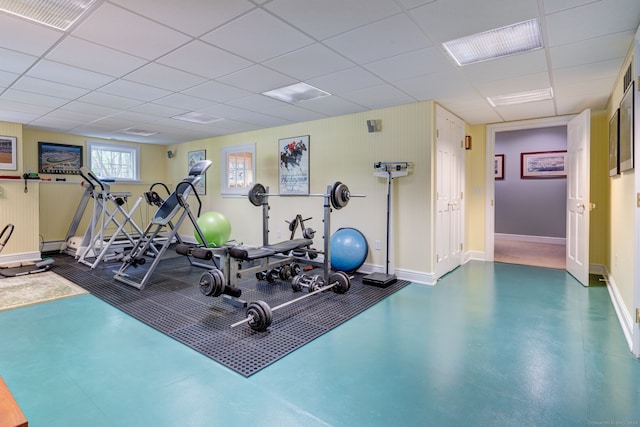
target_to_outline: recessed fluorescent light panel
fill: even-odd
[[[296,103],[320,98],[331,95],[331,94],[302,82],[277,89],[261,93],[266,96],[267,96],[290,103]]]
[[[0,10],[32,21],[65,31],[85,13],[97,0],[0,0]]]
[[[158,134],[158,132],[154,131],[133,128],[129,128],[121,131],[122,133],[130,135],[146,137]]]
[[[544,88],[546,89],[541,89],[523,92],[501,95],[487,98],[488,102],[494,107],[500,107],[533,102],[553,99],[553,92],[552,88]]]
[[[206,124],[222,120],[224,118],[195,112],[186,113],[181,115],[174,116],[171,118],[175,119],[190,122],[201,124]]]
[[[542,47],[542,40],[537,19],[527,21],[446,42],[442,45],[459,66],[494,59],[505,56],[534,50]]]

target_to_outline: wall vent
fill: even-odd
[[[632,74],[632,63],[630,63],[628,68],[625,73],[623,81],[623,94],[624,94],[629,86],[632,82],[633,81]]]

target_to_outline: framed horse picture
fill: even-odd
[[[279,139],[278,143],[279,157],[279,194],[286,195],[309,195],[309,157],[310,139],[309,135],[288,138]]]

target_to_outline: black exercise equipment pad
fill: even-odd
[[[410,283],[400,280],[385,289],[363,285],[359,273],[355,276],[347,293],[339,294],[329,291],[311,297],[276,312],[271,326],[264,332],[257,332],[245,325],[231,329],[230,324],[246,318],[246,309],[234,307],[220,298],[207,297],[200,292],[198,284],[204,269],[190,266],[187,258],[168,250],[144,290],[135,289],[114,280],[113,273],[120,263],[103,263],[93,270],[69,256],[60,254],[54,256],[56,264],[55,272],[87,290],[97,297],[146,324],[244,376],[248,377],[341,324]],[[293,293],[290,283],[278,280],[274,284],[250,278],[239,283],[243,291],[242,298],[249,302],[263,300],[273,307],[301,296],[301,292]],[[129,271],[132,275],[144,275],[148,264]],[[321,275],[322,269],[318,267],[309,273]]]
[[[301,238],[283,241],[275,244],[258,247],[237,246],[233,247],[229,250],[229,255],[235,258],[243,260],[255,260],[279,254],[285,254],[291,251],[307,247],[313,244],[313,240]]]

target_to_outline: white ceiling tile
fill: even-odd
[[[421,101],[432,100],[436,100],[446,97],[450,97],[469,96],[469,93],[476,93],[472,87],[459,75],[448,73],[436,73],[396,82],[393,84],[399,89],[409,94],[416,99]]]
[[[327,96],[319,99],[309,101],[302,104],[303,108],[311,110],[327,116],[332,116],[337,112],[341,115],[351,114],[365,111],[368,109],[363,106],[343,98],[336,96]]]
[[[238,98],[245,97],[251,95],[251,92],[222,83],[214,81],[210,81],[185,90],[182,93],[189,95],[206,99],[218,102],[223,102]]]
[[[78,112],[84,114],[90,115],[96,118],[105,117],[111,115],[116,114],[120,112],[120,110],[112,107],[102,106],[86,103],[77,101],[73,101],[69,103],[64,105],[61,109],[68,111]]]
[[[593,0],[543,0],[544,10],[545,14],[549,14],[572,8],[584,5],[593,2]]]
[[[198,98],[180,93],[177,93],[152,101],[156,104],[166,105],[172,107],[193,111],[199,110],[211,106],[213,102],[202,98]]]
[[[367,64],[363,67],[381,78],[389,82],[400,80],[404,80],[422,75],[445,72],[446,71],[453,71],[453,66],[451,62],[446,59],[438,48],[434,47],[430,47],[403,54]]]
[[[173,91],[180,91],[200,84],[206,81],[205,78],[159,64],[151,63],[142,68],[126,76],[125,79],[126,80],[148,85],[162,89]]]
[[[276,108],[280,108],[287,104],[287,103],[259,94],[251,95],[247,97],[235,99],[227,102],[226,104],[237,107],[252,111],[265,112],[266,114],[267,110]]]
[[[218,104],[199,111],[201,113],[225,118],[226,119],[232,119],[236,120],[240,117],[244,117],[248,112],[246,110],[236,107],[224,104]]]
[[[591,2],[583,6],[548,15],[546,19],[549,45],[551,47],[576,42],[582,39],[588,39],[616,33],[636,30],[638,26],[638,19],[640,15],[640,2],[636,0],[601,0],[596,2]]]
[[[609,79],[612,85],[620,70],[623,61],[620,58],[611,60],[571,67],[555,70],[553,72],[555,84],[559,85],[570,84],[587,81],[602,79]]]
[[[154,116],[165,119],[171,117],[185,113],[191,111],[177,108],[174,107],[151,103],[147,103],[136,107],[131,108],[131,111],[139,112],[145,114]]]
[[[253,62],[247,60],[223,50],[200,41],[194,41],[155,61],[178,69],[191,71],[189,72],[212,79],[223,76],[247,67],[253,65]]]
[[[409,13],[430,38],[436,43],[440,43],[461,37],[529,20],[538,16],[537,2],[529,0],[510,0],[507,8],[503,0],[485,0],[479,1],[457,0],[446,0],[433,2],[411,10]]]
[[[431,46],[432,44],[424,35],[420,29],[405,14],[399,14],[325,40],[326,44],[344,55],[353,59],[359,64],[363,64]]]
[[[15,73],[23,73],[37,61],[38,57],[6,49],[0,49],[0,70]]]
[[[296,123],[326,118],[327,116],[323,114],[293,105],[288,104],[278,108],[269,109],[268,113],[269,115],[288,120]]]
[[[0,28],[2,28],[0,36],[0,47],[36,56],[41,56],[65,34],[57,30],[17,18],[0,12]]]
[[[5,100],[38,106],[52,108],[57,108],[69,102],[70,100],[41,94],[39,94],[12,89],[8,89],[1,96],[3,100]]]
[[[143,101],[151,101],[171,94],[171,91],[121,79],[120,79],[98,89],[101,92],[108,93],[114,95],[123,96]]]
[[[108,75],[119,77],[144,65],[148,62],[137,57],[108,48],[74,37],[68,37],[59,44],[47,56],[48,59],[55,61]]]
[[[57,118],[52,114],[55,112],[50,112],[47,116],[41,117],[30,122],[29,126],[40,130],[54,132],[60,132],[61,129],[67,132],[72,131],[76,127],[81,125],[84,123],[82,120]]]
[[[253,92],[260,93],[277,88],[298,82],[296,79],[266,68],[260,65],[256,65],[239,71],[216,80],[241,89],[248,90]]]
[[[364,88],[383,84],[385,82],[368,71],[360,67],[354,67],[349,69],[329,74],[308,80],[307,83],[313,86],[333,94],[348,91],[356,90]]]
[[[251,3],[245,0],[182,0],[178,1],[172,0],[112,0],[112,2],[155,21],[171,27],[195,37],[199,36],[217,27],[250,10],[254,7]]]
[[[394,105],[408,104],[416,101],[416,99],[409,96],[405,93],[390,85],[384,85],[371,87],[343,94],[342,97],[355,103],[371,109],[385,108]]]
[[[12,109],[4,109],[0,102],[0,115],[3,119],[3,121],[18,123],[23,124],[28,124],[32,121],[42,116],[36,112],[35,108],[30,108],[28,112],[22,112]],[[46,110],[41,114],[45,114],[50,110]]]
[[[125,110],[142,104],[144,102],[135,99],[94,91],[78,99],[78,101],[98,105],[106,106]]]
[[[96,89],[114,80],[113,77],[98,73],[77,68],[71,66],[50,61],[45,60],[38,63],[25,74],[29,76],[87,89]]]
[[[514,77],[509,79],[497,80],[477,85],[476,86],[481,93],[485,96],[494,96],[540,89],[551,88],[551,84],[548,73],[544,72],[545,73],[539,73]]]
[[[73,31],[73,35],[119,51],[147,59],[152,60],[188,42],[191,38],[183,34],[118,7],[108,3],[104,3]]]
[[[11,72],[0,71],[0,88],[5,87],[7,87],[18,79],[20,76],[19,74],[9,73]]]
[[[51,96],[70,100],[75,99],[88,93],[90,90],[49,81],[26,76],[25,76],[17,81],[12,87],[19,90],[35,93],[45,93]]]
[[[307,45],[311,44],[313,40],[292,26],[285,23],[262,10],[257,9],[221,27],[202,37],[201,39],[253,61],[260,62],[300,48]]]
[[[353,67],[355,64],[337,53],[318,43],[314,44],[262,63],[265,66],[303,81],[307,80],[311,78],[339,71]]]
[[[399,0],[399,3],[406,9],[411,9],[421,5],[433,2],[438,0]]]
[[[353,0],[349,1],[339,0],[274,0],[266,5],[265,8],[274,12],[286,20],[319,40],[324,39],[360,26],[388,17],[401,11],[396,3],[386,0]]]
[[[16,113],[25,114],[25,116],[34,116],[29,120],[32,120],[40,116],[51,112],[53,108],[35,104],[29,104],[22,102],[17,102],[4,97],[4,95],[0,97],[0,110],[7,112],[11,111]],[[16,123],[25,123],[20,121]]]
[[[497,111],[504,120],[509,121],[523,120],[529,118],[538,118],[554,116],[556,115],[554,104],[552,100],[544,101],[533,102],[506,107],[496,108]]]
[[[633,40],[634,32],[629,31],[581,41],[550,48],[550,57],[553,68],[564,68],[584,64],[625,57]]]

